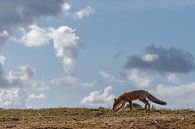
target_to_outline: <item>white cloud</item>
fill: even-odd
[[[20,65],[19,71],[20,69],[19,73],[20,72],[19,74],[21,79],[23,80],[27,80],[31,78],[35,75],[35,70],[31,68],[28,64],[26,64],[21,66]]]
[[[0,43],[1,43],[0,47],[3,46],[3,45],[7,38],[5,38],[5,36],[12,35],[18,28],[19,27],[24,27],[34,23],[38,20],[41,19],[49,18],[50,17],[57,16],[62,13],[65,14],[69,12],[66,12],[70,9],[69,4],[63,0],[47,0],[47,2],[46,2],[43,0],[35,0],[31,1],[27,0],[15,0],[14,3],[10,0],[6,0],[6,3],[4,0],[0,0],[0,14],[2,21],[1,23],[0,21]]]
[[[4,71],[1,70],[0,73],[1,83],[1,87],[7,88],[16,87],[21,87],[25,86],[30,79],[34,76],[35,71],[32,69],[31,69],[29,65],[24,65],[20,67],[19,71],[16,72],[12,71],[9,72],[8,76],[6,76],[4,75]]]
[[[45,94],[42,93],[37,95],[34,94],[30,94],[27,99],[27,101],[37,100],[44,99],[45,98]]]
[[[35,74],[35,70],[33,69],[27,64],[20,66],[18,71],[9,71],[7,76],[6,73],[5,75],[3,68],[3,64],[5,63],[5,59],[6,59],[4,56],[0,55],[0,88],[10,88],[19,87],[21,88],[28,85],[28,82],[33,78]]]
[[[49,38],[46,30],[43,29],[36,25],[32,25],[28,27],[28,30],[23,29],[25,28],[21,29],[23,31],[23,35],[20,41],[24,43],[26,46],[30,47],[34,46],[38,46],[47,45],[45,44],[49,42]]]
[[[141,71],[137,69],[132,69],[134,70],[127,70],[126,73],[126,79],[129,81],[134,83],[136,87],[140,88],[144,88],[148,87],[148,86],[151,82],[153,80],[152,77],[151,77],[144,72]]]
[[[3,46],[7,39],[9,39],[14,32],[20,27],[22,27],[23,33],[23,37],[20,39],[25,45],[30,47],[35,46],[39,46],[46,45],[53,38],[49,37],[51,32],[52,31],[45,29],[41,28],[35,25],[31,25],[25,30],[24,28],[29,25],[38,22],[36,20],[49,18],[54,16],[58,16],[62,14],[67,14],[71,7],[68,3],[63,0],[47,0],[46,2],[41,0],[25,1],[27,0],[18,0],[12,1],[8,0],[5,2],[4,0],[0,0],[0,16],[3,21],[0,24],[0,48]],[[35,71],[28,65],[24,65],[20,67],[18,71],[10,71],[7,76],[4,72],[3,67],[6,58],[4,56],[0,56],[0,87],[5,89],[0,89],[0,107],[7,108],[25,108],[26,106],[25,102],[27,98],[25,89],[28,84],[29,86],[29,81],[34,77]],[[42,83],[33,83],[32,87],[36,88],[37,84],[42,87],[38,89],[44,90],[47,86]],[[36,96],[34,94],[34,98],[40,98],[44,96],[41,94]],[[33,98],[33,96],[29,97]]]
[[[42,93],[37,95],[33,94],[27,95],[27,94],[26,90],[19,88],[10,88],[8,89],[0,89],[0,107],[2,108],[6,108],[10,109],[8,108],[20,109],[24,109],[28,107],[29,105],[28,106],[27,102],[29,103],[30,101],[44,99],[45,97],[46,96]]]
[[[95,10],[95,9],[89,6],[88,6],[84,8],[74,14],[73,17],[75,19],[79,19],[80,20],[87,16],[88,16],[96,11]]]
[[[9,32],[8,34],[7,30],[2,31],[4,32],[0,32],[0,37],[5,37],[3,38],[9,37]]]
[[[114,97],[114,95],[112,95],[112,88],[113,87],[109,86],[105,88],[104,91],[94,91],[92,92],[87,96],[82,99],[81,104],[85,106],[89,106],[96,107],[100,106],[107,107],[111,107]]]
[[[62,6],[62,10],[65,15],[66,15],[71,8],[71,5],[69,3],[65,2]]]
[[[80,49],[80,43],[79,38],[75,33],[76,30],[68,26],[60,26],[60,27],[56,29],[51,27],[49,28],[42,28],[36,25],[32,25],[28,27],[28,31],[23,28],[23,32],[25,32],[21,39],[17,40],[20,41],[22,41],[23,44],[29,47],[35,47],[45,45],[51,40],[53,44],[53,46],[56,52],[56,56],[62,58],[63,60],[64,68],[67,75],[71,76],[75,75],[76,70],[75,67],[75,63],[77,58],[79,47]]]
[[[169,107],[181,107],[185,108],[188,107],[192,106],[190,107],[195,107],[194,99],[195,97],[195,82],[192,82],[188,84],[184,84],[175,86],[166,86],[161,84],[156,87],[156,94],[159,95],[164,98],[167,102]]]
[[[152,62],[158,59],[158,55],[154,54],[146,54],[143,56],[143,60],[148,62]]]
[[[34,78],[35,70],[29,67],[31,66],[28,65],[22,65],[21,67],[20,65],[19,71],[15,72],[14,71],[10,71],[7,77],[8,84],[9,86],[7,87],[21,87],[26,85],[30,78],[31,79],[33,76]]]
[[[16,88],[11,88],[13,89],[0,89],[0,107],[3,108],[26,108],[26,100],[27,96],[24,90]]]
[[[32,79],[33,78],[35,74],[35,70],[30,67],[28,64],[20,66],[18,71],[10,71],[8,75],[7,76],[5,75],[3,70],[1,68],[0,75],[0,87],[1,85],[0,92],[0,107],[3,108],[26,108],[27,106],[26,102],[28,98],[27,95],[27,89],[29,89],[30,88],[26,87],[30,85],[30,79]],[[2,65],[3,64],[0,64],[0,69]]]
[[[105,79],[109,81],[116,82],[123,82],[123,80],[118,78],[111,74],[105,71],[100,71],[99,74]]]
[[[76,70],[75,69],[75,61],[77,57],[78,53],[78,50],[80,46],[79,39],[79,37],[75,34],[75,30],[67,26],[62,26],[57,29],[51,29],[51,34],[50,34],[53,40],[53,44],[56,51],[56,55],[59,57],[63,58],[63,62],[65,70],[65,72],[69,75],[75,75]]]

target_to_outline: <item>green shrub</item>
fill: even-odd
[[[136,103],[132,103],[132,107],[138,109],[142,109],[142,106],[141,105]],[[124,107],[129,108],[130,108],[130,105],[128,104]]]

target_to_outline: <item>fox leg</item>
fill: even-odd
[[[132,111],[132,101],[129,101],[130,111]]]
[[[150,110],[150,103],[148,101],[148,110]]]
[[[117,111],[125,105],[125,101],[120,104],[122,105],[115,110]]]
[[[150,105],[148,101],[149,100],[143,99],[139,100],[142,101],[144,104],[145,102],[145,110],[150,110]]]

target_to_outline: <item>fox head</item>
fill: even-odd
[[[114,98],[113,108],[112,109],[114,110],[119,106],[120,102],[121,101],[116,98]]]

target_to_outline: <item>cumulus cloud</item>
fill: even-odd
[[[114,97],[114,95],[112,95],[112,88],[113,87],[109,86],[105,88],[104,91],[94,91],[92,92],[87,96],[82,99],[81,104],[85,106],[99,107],[100,106],[107,107],[111,107]]]
[[[26,100],[27,96],[25,91],[21,89],[17,88],[13,88],[9,89],[0,89],[0,107],[3,108],[26,108]]]
[[[52,85],[63,86],[73,86],[90,87],[94,87],[98,82],[94,80],[95,81],[87,82],[80,82],[80,81],[76,76],[76,70],[75,65],[78,54],[78,53],[80,46],[80,42],[79,38],[76,34],[75,32],[76,30],[68,26],[61,26],[56,29],[51,27],[49,28],[42,28],[36,25],[31,25],[26,29],[24,28],[22,29],[23,35],[21,38],[17,39],[17,41],[20,41],[25,45],[29,47],[37,47],[41,46],[49,44],[47,43],[52,43],[56,53],[55,53],[57,57],[62,58],[64,66],[65,74],[64,76],[61,76],[57,78],[52,79],[51,82]]]
[[[36,25],[31,25],[26,29],[22,28],[21,30],[23,34],[23,36],[22,36],[20,41],[24,43],[26,46],[30,47],[34,46],[38,46],[47,45],[45,44],[49,42],[49,38],[46,30],[43,29]]]
[[[0,58],[0,108],[25,108],[29,105],[25,104],[29,97],[28,97],[26,89],[28,89],[30,85],[31,87],[30,80],[34,77],[35,73],[35,70],[33,69],[27,64],[20,66],[18,71],[9,71],[7,76],[6,73],[5,75],[3,68],[2,68],[6,58],[5,57],[1,55]],[[32,87],[36,88],[34,82]]]
[[[151,82],[153,79],[152,77],[145,73],[137,69],[132,69],[134,70],[128,70],[125,72],[125,76],[127,80],[134,83],[136,87],[140,88],[144,88],[148,87]]]
[[[84,8],[74,14],[73,15],[73,19],[75,19],[76,21],[76,19],[80,20],[84,18],[85,17],[86,17],[95,12],[95,9],[89,6],[88,6]]]
[[[9,39],[12,35],[19,27],[23,29],[19,29],[25,34],[20,40],[27,46],[39,46],[46,45],[50,40],[48,35],[46,35],[46,31],[49,31],[41,28],[32,24],[36,23],[37,20],[41,19],[50,18],[54,16],[61,15],[66,15],[71,8],[70,4],[69,4],[63,0],[35,0],[31,1],[21,0],[15,0],[14,2],[11,0],[5,0],[7,1],[0,0],[0,38],[0,48],[3,46],[7,39]],[[26,96],[25,86],[29,85],[29,80],[33,78],[35,73],[34,69],[33,69],[28,65],[24,65],[20,67],[18,71],[10,71],[7,76],[4,72],[3,67],[6,58],[4,56],[0,56],[0,87],[4,89],[0,89],[0,106],[7,108],[21,108],[25,107]],[[38,84],[42,89],[46,87],[43,83],[33,83],[33,87],[37,88]],[[30,26],[27,28],[25,27]]]
[[[0,35],[1,46],[2,46],[7,38],[7,34],[11,34],[19,27],[23,26],[23,27],[33,23],[37,20],[41,18],[45,18],[55,16],[63,12],[63,13],[67,12],[70,8],[68,3],[64,2],[64,0],[47,0],[47,2],[44,1],[46,0],[35,0],[31,1],[21,0],[15,0],[14,2],[11,0],[6,0],[6,3],[4,0],[0,0],[1,5],[0,6],[0,19],[1,19],[0,23],[0,27],[1,37]]]
[[[20,66],[18,71],[10,71],[6,77],[6,75],[2,69],[2,63],[0,65],[1,70],[0,73],[0,108],[26,108],[28,105],[26,103],[27,100],[30,100],[27,94],[26,88],[27,90],[29,85],[30,87],[29,81],[33,78],[35,74],[35,70],[33,69],[28,65],[27,64]],[[32,97],[31,99],[33,99]],[[1,62],[3,61],[0,61]]]
[[[68,15],[68,11],[71,9],[71,5],[70,4],[65,2],[62,6],[62,11],[64,12],[61,12],[65,15]]]
[[[78,54],[78,50],[80,47],[79,37],[75,34],[75,30],[67,26],[62,26],[57,29],[56,30],[52,29],[51,37],[52,37],[55,50],[56,50],[56,55],[59,57],[63,58],[63,62],[65,70],[65,72],[69,75],[75,75],[76,70],[75,69],[75,62],[77,58]]]
[[[190,107],[195,107],[194,99],[195,97],[195,82],[192,82],[188,84],[184,84],[173,86],[169,86],[163,85],[161,84],[156,87],[156,94],[162,97],[166,100],[167,100],[168,106],[173,107],[177,107],[179,106],[184,108],[188,107],[192,106]]]
[[[74,76],[76,71],[75,66],[75,62],[77,58],[79,49],[80,47],[80,42],[79,38],[75,33],[76,30],[68,26],[60,26],[60,27],[56,29],[51,27],[49,28],[42,28],[36,25],[32,25],[27,28],[28,29],[23,28],[22,30],[23,32],[23,36],[17,41],[20,41],[25,45],[29,47],[36,47],[46,45],[50,40],[53,44],[53,46],[56,52],[56,56],[62,58],[64,66],[65,71],[67,75],[69,75]]]
[[[29,80],[33,78],[35,74],[35,70],[33,69],[27,64],[20,66],[19,70],[17,71],[9,71],[8,75],[5,74],[3,69],[3,65],[5,61],[6,58],[4,56],[0,56],[0,87],[2,88],[6,88],[21,87],[25,86]]]
[[[33,101],[33,100],[37,100],[44,99],[45,97],[45,95],[43,93],[39,94],[35,95],[37,94],[32,94],[28,95],[26,91],[27,90],[25,90],[21,88],[11,88],[7,89],[0,89],[0,108],[7,108],[22,109],[27,108],[29,105],[26,103]]]
[[[194,70],[195,66],[194,62],[194,58],[191,53],[186,51],[175,48],[171,48],[167,49],[162,47],[155,47],[154,45],[150,45],[152,46],[147,47],[145,51],[145,55],[142,57],[135,55],[129,57],[125,65],[125,69],[138,69],[146,71],[146,70],[163,74],[168,73],[188,73]]]
[[[21,67],[20,65],[19,71],[15,72],[14,71],[10,71],[7,78],[8,84],[7,82],[8,86],[9,87],[20,87],[25,86],[30,79],[34,76],[35,72],[34,68],[33,70],[29,65],[22,65]]]

